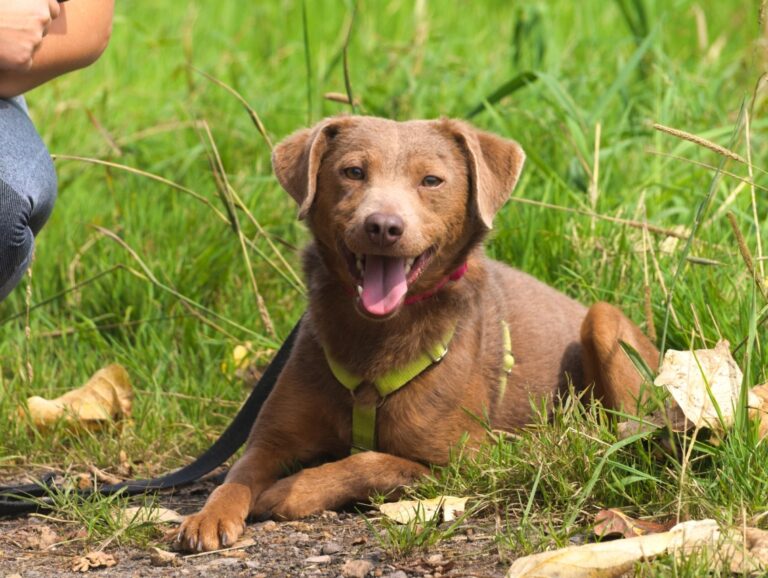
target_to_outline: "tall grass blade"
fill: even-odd
[[[649,28],[647,16],[647,11],[643,0],[615,0],[616,3],[630,31],[638,42],[642,39],[648,36]]]
[[[470,119],[477,115],[485,110],[487,105],[493,105],[521,89],[536,81],[538,77],[537,74],[531,71],[526,71],[517,75],[503,84],[491,93],[468,112],[465,116]]]
[[[307,126],[312,125],[313,115],[313,100],[314,88],[312,64],[311,49],[310,43],[307,10],[306,0],[302,0],[302,25],[305,63],[306,77],[306,95],[307,117]]]
[[[274,146],[260,117],[256,111],[252,108],[248,102],[236,89],[210,74],[194,67],[191,69],[203,76],[207,79],[228,92],[237,99],[247,112],[257,130],[264,139],[270,149],[273,150]]]
[[[353,114],[357,114],[357,105],[356,105],[352,88],[349,66],[349,46],[354,25],[357,8],[357,2],[352,2],[351,14],[342,53],[343,61],[343,68],[345,88],[349,104],[352,110]]]
[[[649,383],[653,383],[654,379],[654,373],[643,357],[632,345],[622,340],[619,341],[620,346],[642,378]]]
[[[607,106],[619,91],[627,86],[630,77],[640,65],[646,54],[653,44],[657,34],[658,26],[651,33],[647,35],[620,72],[609,88],[605,91],[592,112],[591,117],[591,124],[600,119]]]
[[[672,303],[676,286],[688,262],[687,258],[689,254],[701,224],[714,196],[722,176],[722,171],[728,159],[727,157],[722,157],[717,169],[711,180],[707,194],[698,206],[691,229],[691,233],[686,242],[681,254],[672,280],[670,284],[665,306],[665,313],[659,350],[660,354],[659,364],[661,364],[665,350]],[[746,110],[746,103],[743,98],[737,121],[732,133],[728,149],[732,149],[738,138],[742,128]]]
[[[169,293],[181,301],[207,314],[220,320],[250,336],[260,344],[264,346],[276,349],[279,347],[279,343],[275,340],[270,339],[210,309],[188,297],[182,294],[172,287],[162,283],[152,271],[144,260],[143,261],[136,251],[114,232],[103,227],[98,226],[94,226],[95,229],[105,236],[111,239],[121,246],[137,263],[142,271],[143,275],[136,272],[137,276],[142,277],[149,281],[154,285],[164,291]],[[125,268],[130,272],[135,273],[129,268]]]

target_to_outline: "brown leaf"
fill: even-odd
[[[90,552],[84,556],[75,558],[72,565],[72,570],[75,572],[87,572],[92,569],[99,568],[107,568],[115,566],[117,562],[113,555],[99,551],[93,551],[95,552]]]
[[[618,535],[627,538],[668,531],[674,525],[673,521],[662,523],[632,518],[617,509],[609,509],[599,511],[595,517],[594,532],[596,536],[603,537]]]
[[[95,373],[86,384],[55,399],[49,400],[36,396],[27,399],[27,406],[29,414],[36,426],[43,428],[51,425],[61,419],[73,424],[89,427],[97,427],[108,421],[130,417],[132,407],[133,393],[126,370],[120,364],[113,364]]]

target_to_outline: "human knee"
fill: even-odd
[[[8,281],[18,273],[18,269],[29,259],[33,244],[33,234],[30,224],[33,214],[33,206],[27,197],[18,193],[0,179],[0,288],[4,287]]]

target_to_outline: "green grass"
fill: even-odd
[[[119,4],[111,46],[98,65],[29,94],[33,115],[53,153],[107,160],[161,176],[186,191],[124,170],[59,158],[60,197],[54,215],[39,237],[33,273],[0,308],[0,475],[47,465],[115,465],[123,449],[141,474],[160,472],[185,462],[206,446],[225,425],[246,393],[238,379],[220,369],[236,344],[251,340],[257,353],[266,357],[306,306],[302,290],[275,253],[276,246],[294,269],[307,232],[295,220],[295,206],[270,174],[270,148],[237,98],[194,69],[214,76],[240,93],[262,120],[272,142],[324,116],[349,111],[349,106],[323,99],[325,92],[353,93],[363,112],[399,119],[471,115],[475,124],[518,140],[528,152],[528,164],[513,199],[498,216],[488,252],[587,303],[600,299],[617,303],[645,329],[644,296],[647,279],[653,323],[660,338],[665,324],[668,288],[674,285],[666,341],[668,347],[710,346],[721,336],[741,346],[736,355],[751,385],[766,381],[765,329],[758,324],[766,305],[739,253],[726,213],[732,211],[753,255],[765,233],[766,92],[751,102],[753,88],[768,63],[758,18],[759,1],[487,1],[464,6],[402,1],[360,3],[352,21],[352,2],[324,0],[320,2],[209,3],[194,1],[183,4],[136,2]],[[492,456],[473,469],[457,459],[452,483],[486,496],[508,523],[498,540],[516,554],[564,542],[599,507],[623,507],[639,515],[713,515],[728,523],[766,510],[766,447],[739,433],[717,448],[703,448],[682,478],[679,463],[660,457],[654,441],[640,440],[618,448],[614,432],[599,409],[571,407],[534,433],[488,446]],[[30,395],[55,396],[82,383],[97,369],[115,361],[127,366],[136,390],[134,420],[121,430],[76,435],[62,429],[43,436],[15,417],[18,404]],[[652,129],[653,121],[707,138],[753,159],[759,225],[754,222],[747,166],[729,160],[720,179],[715,173],[723,158],[710,150]],[[667,252],[664,234],[644,233],[615,219],[647,222],[666,229],[697,230],[686,261],[683,241]],[[222,188],[208,160],[214,149],[200,122],[207,122],[231,189]],[[269,335],[258,309],[243,244],[276,334]],[[248,210],[236,210],[243,239],[233,232],[226,203],[237,205],[233,190]],[[742,105],[750,112],[751,140],[747,146]],[[344,75],[344,46],[352,23],[347,57],[349,88]],[[35,306],[26,313],[27,283]]]

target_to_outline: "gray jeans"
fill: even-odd
[[[0,302],[4,299],[19,282],[31,261],[34,245],[34,238],[50,216],[57,193],[56,175],[51,158],[29,117],[25,103],[22,97],[6,100],[0,98]]]

